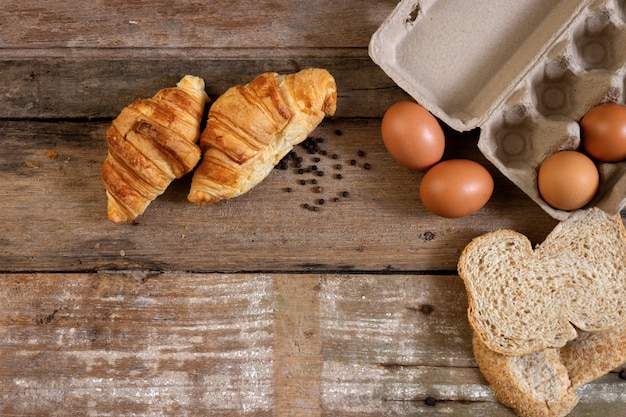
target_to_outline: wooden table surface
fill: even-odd
[[[429,214],[417,198],[421,174],[399,166],[384,149],[380,134],[381,117],[390,104],[409,97],[370,60],[366,47],[372,34],[396,5],[396,0],[149,1],[98,0],[94,2],[2,0],[0,11],[0,104],[0,183],[0,415],[5,416],[495,416],[514,415],[498,402],[478,370],[472,354],[465,291],[455,269],[459,253],[473,237],[502,227],[525,233],[533,243],[539,243],[557,223],[484,159],[477,149],[478,130],[461,134],[447,128],[446,158],[461,157],[481,161],[495,177],[495,193],[487,205],[475,215],[453,221]],[[134,222],[119,225],[108,222],[100,169],[106,155],[105,130],[113,118],[134,99],[151,97],[158,89],[174,85],[185,73],[202,76],[213,99],[233,85],[245,83],[264,71],[291,72],[311,66],[327,68],[338,83],[338,111],[313,132],[328,155],[310,155],[302,146],[295,149],[307,164],[318,156],[321,169],[334,173],[337,155],[343,167],[341,180],[329,175],[319,179],[320,192],[294,169],[274,170],[264,182],[244,196],[202,208],[186,202],[190,178],[178,180]],[[626,416],[626,383],[615,371],[580,390],[581,401],[571,416]],[[302,207],[321,198],[327,201],[317,212]]]

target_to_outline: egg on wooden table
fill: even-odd
[[[595,195],[599,187],[599,172],[594,162],[587,156],[580,152],[572,150],[564,150],[551,155],[542,162],[538,171],[537,184],[540,195],[552,208],[568,211],[579,209],[589,203]]]
[[[494,181],[488,170],[475,161],[463,159],[452,159],[440,162],[428,170],[422,179],[419,189],[420,198],[424,206],[431,212],[439,216],[449,218],[457,218],[467,216],[481,209],[487,202],[493,193],[494,187]]]
[[[426,170],[442,159],[445,146],[445,139],[443,130],[435,117],[423,107],[415,102],[406,100],[397,102],[390,106],[385,113],[382,120],[381,129],[382,137],[385,147],[397,162],[413,170]]]
[[[626,106],[615,103],[605,103],[594,107],[585,114],[580,123],[582,130],[582,141],[584,149],[591,157],[599,161],[606,162],[617,162],[626,159]]]

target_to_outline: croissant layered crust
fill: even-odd
[[[261,74],[246,85],[232,87],[219,97],[210,108],[206,127],[200,138],[200,146],[203,152],[202,161],[195,171],[188,197],[190,202],[202,205],[238,196],[248,191],[267,177],[275,165],[297,144],[303,141],[321,122],[325,116],[332,116],[336,109],[337,92],[335,80],[329,72],[323,69],[311,68],[292,74],[280,75],[272,72]]]
[[[108,199],[107,216],[110,221],[118,223],[134,219],[145,211],[150,202],[160,195],[175,178],[179,178],[190,172],[197,164],[201,156],[201,151],[197,144],[200,134],[200,128],[205,106],[209,99],[205,91],[205,84],[201,78],[187,75],[175,87],[163,89],[156,93],[153,98],[136,100],[121,111],[106,132],[107,138],[108,154],[102,168],[102,178]]]

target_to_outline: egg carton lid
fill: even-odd
[[[446,0],[402,0],[372,36],[369,46],[369,56],[394,82],[434,115],[455,130],[466,131],[482,125],[516,87],[591,0],[561,0],[556,2],[541,0],[464,0],[459,2]]]

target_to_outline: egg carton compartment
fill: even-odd
[[[624,31],[624,5],[622,0],[621,4],[610,2],[599,2],[592,6],[580,21],[576,23],[572,41],[575,47],[577,61],[582,68],[589,71],[596,70],[603,70],[611,72],[617,71],[623,66],[626,59],[626,50],[624,46],[626,39],[626,31]]]
[[[562,220],[577,213],[553,209],[540,197],[537,186],[537,170],[545,158],[560,150],[581,150],[580,120],[592,107],[605,102],[624,103],[626,77],[626,0],[563,0],[552,2],[529,0],[490,2],[467,0],[461,3],[442,0],[406,1],[401,2],[373,36],[370,45],[370,56],[396,83],[433,114],[454,129],[462,131],[480,127],[479,150],[507,177],[553,217]],[[595,198],[583,210],[593,206],[615,213],[626,207],[626,160],[618,163],[597,163],[601,184]]]
[[[536,70],[527,77],[527,81],[523,84],[524,88],[529,88],[531,93],[531,105],[537,109],[538,113],[547,118],[562,120],[572,120],[579,121],[595,103],[620,101],[624,86],[622,78],[619,74],[607,71],[588,71],[581,68],[571,50],[569,41],[566,45],[560,44],[547,56],[544,64],[539,66]]]
[[[488,125],[483,128],[478,144],[480,150],[499,170],[534,201],[541,206],[545,204],[537,189],[537,170],[546,157],[561,150],[576,149],[580,146],[580,129],[578,123],[564,120],[549,119],[539,113],[532,103],[528,89],[517,93],[498,118],[494,118]],[[552,215],[557,215],[551,207],[547,206],[544,209]]]
[[[623,17],[623,8],[617,7],[618,3],[599,1],[594,3],[572,23],[571,29],[564,34],[527,75],[520,84],[519,89],[509,100],[492,114],[482,127],[478,147],[493,164],[532,199],[553,217],[562,220],[576,213],[554,209],[543,200],[537,188],[537,173],[540,165],[550,155],[561,150],[580,150],[582,137],[579,122],[588,110],[599,104],[609,102],[624,103],[626,48],[626,32]],[[617,212],[626,206],[626,162],[597,164],[600,175],[600,187],[594,199],[584,209],[595,206],[610,212]]]

